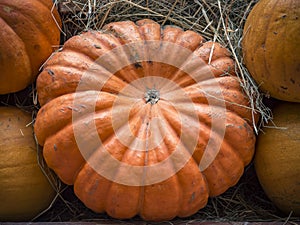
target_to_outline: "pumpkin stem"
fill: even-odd
[[[152,105],[156,104],[159,101],[160,97],[159,91],[154,88],[150,89],[147,88],[147,91],[146,91],[144,96],[146,103],[150,103]]]

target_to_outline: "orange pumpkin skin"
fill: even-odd
[[[251,75],[258,84],[262,91],[277,99],[294,102],[300,102],[300,25],[299,21],[300,15],[300,1],[296,0],[260,0],[253,8],[248,17],[245,24],[242,44],[243,48],[244,62]]]
[[[255,167],[258,178],[267,196],[273,201],[276,206],[288,215],[293,210],[293,216],[300,216],[300,185],[299,181],[300,173],[300,156],[299,152],[300,148],[300,104],[298,103],[280,102],[273,110],[273,122],[279,128],[265,128],[264,133],[261,133],[258,137],[255,158]]]
[[[146,19],[135,22],[127,21],[111,23],[105,26],[102,32],[90,31],[68,40],[61,51],[55,54],[47,63],[37,79],[37,86],[39,101],[42,106],[38,113],[35,125],[35,131],[38,141],[43,147],[44,156],[48,166],[56,172],[64,183],[73,184],[76,195],[91,209],[97,212],[106,212],[112,217],[122,219],[140,215],[143,219],[157,221],[192,215],[205,206],[209,196],[219,195],[238,182],[245,166],[251,161],[254,151],[255,136],[252,127],[252,118],[248,99],[243,92],[234,71],[234,63],[228,51],[217,43],[204,42],[202,36],[192,31],[184,31],[177,27],[169,26],[163,27],[151,20]],[[218,142],[221,146],[214,160],[206,167],[201,163],[213,150]],[[152,54],[161,60],[145,60],[142,55]],[[215,118],[224,120],[223,124],[215,123]],[[224,100],[218,100],[218,94],[222,94]],[[209,96],[214,96],[210,101],[216,100],[216,102],[209,102]],[[185,68],[190,68],[191,74],[187,73]],[[127,60],[129,65],[120,66]],[[180,66],[172,64],[176,60]],[[213,129],[213,122],[218,127]],[[155,90],[160,93],[159,99]],[[193,72],[199,80],[192,76]]]
[[[55,8],[52,9],[53,4],[51,0],[2,0],[0,3],[0,25],[1,29],[0,38],[0,68],[1,72],[0,79],[0,94],[6,94],[22,90],[32,82],[33,82],[37,75],[38,75],[39,69],[47,58],[51,55],[55,47],[59,46],[60,38],[60,31],[58,27],[61,23],[59,15]]]
[[[15,107],[0,107],[0,193],[1,202],[0,207],[0,221],[30,221],[50,205],[55,196],[55,192],[45,175],[41,170],[37,160],[36,143],[33,136],[33,131],[31,126],[27,126],[32,120],[31,114],[23,112],[23,111]]]

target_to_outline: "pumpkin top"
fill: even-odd
[[[38,114],[35,125],[36,136],[40,144],[44,146],[44,155],[48,164],[66,184],[74,184],[75,192],[86,205],[97,212],[107,211],[111,215],[118,218],[128,218],[140,213],[144,219],[158,220],[190,215],[206,204],[208,195],[213,196],[220,194],[237,182],[243,171],[244,166],[249,163],[253,155],[255,137],[251,126],[252,117],[248,99],[243,92],[235,74],[234,63],[228,51],[218,43],[204,41],[201,35],[192,31],[184,31],[178,27],[168,26],[162,27],[154,21],[146,19],[135,22],[127,21],[110,23],[101,31],[89,31],[68,40],[61,51],[55,54],[47,63],[37,80],[38,97],[42,107]],[[160,207],[163,203],[165,210]]]

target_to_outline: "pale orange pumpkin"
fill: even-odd
[[[235,74],[235,65],[228,50],[217,43],[203,41],[202,36],[190,30],[186,31],[174,26],[161,27],[157,22],[146,19],[135,22],[127,21],[110,23],[101,31],[90,31],[71,38],[65,43],[62,50],[54,55],[47,63],[36,81],[39,101],[42,106],[36,118],[35,131],[38,141],[43,147],[44,156],[47,163],[58,175],[63,182],[74,186],[75,193],[89,208],[97,212],[106,212],[114,218],[130,218],[138,214],[145,220],[164,220],[191,215],[206,205],[209,196],[219,195],[238,182],[246,165],[251,161],[254,151],[255,137],[252,127],[252,115],[247,96],[245,95]]]
[[[1,26],[0,39],[0,94],[5,94],[20,91],[34,81],[39,72],[39,69],[45,61],[58,46],[60,41],[60,27],[61,21],[57,10],[53,5],[52,0],[1,0],[0,5],[0,28]]]
[[[0,107],[0,192],[0,198],[1,202],[0,207],[0,221],[29,221],[39,214],[49,206],[54,198],[56,193],[49,181],[42,171],[38,163],[37,156],[36,143],[33,136],[33,131],[32,127],[28,125],[33,121],[30,113],[23,112],[22,110],[15,107]]]
[[[264,128],[264,132],[259,134],[257,144],[255,158],[255,166],[256,172],[263,189],[267,195],[274,203],[277,207],[288,215],[292,212],[292,216],[300,216],[300,185],[299,181],[300,175],[300,103],[280,102],[273,108],[273,123],[268,124],[268,127]],[[275,124],[278,127],[274,127]]]
[[[286,101],[296,102],[300,102],[300,25],[299,21],[300,17],[300,0],[260,0],[254,7],[247,18],[244,28],[242,44],[243,48],[244,62],[251,75],[257,83],[262,91],[274,98]]]

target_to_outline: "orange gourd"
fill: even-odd
[[[300,102],[300,22],[300,0],[261,0],[254,6],[247,19],[244,28],[242,44],[243,48],[244,62],[251,75],[260,87],[262,91],[274,98],[286,101],[296,102]]]
[[[300,103],[281,102],[273,108],[273,124],[268,124],[272,127],[267,127],[264,129],[264,133],[260,133],[258,137],[255,158],[255,168],[259,181],[268,197],[273,201],[276,206],[288,215],[291,211],[293,216],[300,216],[300,185],[299,181],[300,173],[300,138]],[[275,123],[277,127],[273,127]]]
[[[0,39],[0,94],[5,94],[20,91],[34,81],[39,72],[39,69],[45,61],[59,44],[60,40],[60,33],[59,26],[61,22],[56,8],[52,8],[53,4],[52,0],[1,0],[0,5],[0,28],[1,26]]]
[[[235,72],[235,65],[228,50],[217,43],[204,41],[201,35],[189,30],[185,31],[175,26],[162,27],[154,21],[146,19],[135,22],[126,21],[107,24],[102,31],[90,31],[71,38],[65,43],[62,50],[54,55],[47,63],[37,79],[37,90],[41,107],[36,118],[35,131],[39,144],[43,146],[44,157],[47,163],[58,175],[63,182],[74,186],[75,193],[89,208],[96,212],[107,212],[111,217],[124,219],[139,215],[144,219],[157,221],[171,219],[176,216],[185,217],[193,214],[206,205],[209,196],[219,195],[238,182],[246,165],[251,161],[254,151],[255,137],[252,125],[252,116],[248,98],[244,93]]]
[[[36,143],[33,136],[33,130],[31,126],[26,126],[32,122],[32,118],[30,113],[26,113],[15,107],[0,107],[0,191],[0,197],[1,201],[0,208],[0,221],[29,221],[32,219],[48,207],[55,196],[55,192],[48,180],[40,168],[37,159]]]

